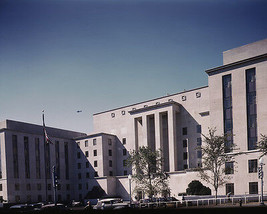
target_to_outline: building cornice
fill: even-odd
[[[134,114],[140,113],[142,112],[154,110],[160,108],[171,106],[175,105],[180,106],[180,104],[174,101],[167,101],[169,102],[161,103],[157,104],[141,108],[137,109],[134,109],[130,111],[128,111],[131,115]]]
[[[255,63],[260,62],[267,60],[267,53],[265,54],[259,55],[257,56],[242,60],[232,63],[217,67],[209,69],[205,71],[208,75],[213,75],[222,72],[227,71],[227,70],[236,68],[241,67]]]
[[[154,101],[161,99],[168,98],[170,98],[177,95],[180,95],[191,92],[204,89],[204,88],[208,88],[208,85],[204,86],[187,90],[180,92],[164,96],[148,100],[132,104],[116,108],[100,112],[92,114],[94,115],[92,116],[96,116],[101,114],[110,112],[126,108],[133,107],[133,106],[143,104]]]

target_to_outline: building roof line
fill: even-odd
[[[209,69],[205,71],[208,75],[212,75],[214,73],[237,66],[242,66],[242,65],[256,61],[264,60],[267,59],[267,53],[253,57],[238,61],[228,64],[213,68]]]
[[[148,102],[154,101],[159,99],[166,98],[181,94],[191,92],[197,90],[204,89],[202,88],[206,88],[209,86],[207,85],[205,86],[204,86],[192,89],[185,91],[180,92],[168,95],[167,95],[160,97],[144,101],[128,105],[120,107],[119,107],[112,109],[100,112],[93,114],[93,116],[94,116],[105,113],[117,110],[124,108],[126,108],[137,105],[142,104]]]
[[[80,140],[88,138],[98,137],[99,136],[106,135],[116,137],[118,136],[111,134],[103,132],[98,132],[100,133],[95,133],[80,137],[74,138],[74,140]]]

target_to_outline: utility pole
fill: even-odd
[[[261,196],[260,205],[264,205],[263,194],[263,165],[265,165],[263,162],[263,157],[261,157],[259,161],[259,165],[260,165],[258,168],[258,178],[261,179]]]
[[[53,182],[54,196],[54,203],[56,207],[57,205],[57,192],[58,180],[56,170],[56,166],[53,166],[52,175]]]

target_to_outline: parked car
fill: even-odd
[[[26,204],[18,204],[11,206],[10,209],[15,210],[26,210],[24,211],[29,210],[32,209]]]
[[[98,201],[98,203],[92,208],[95,209],[102,209],[100,210],[109,209],[119,209],[128,208],[129,206],[129,204],[127,203],[123,203],[122,199],[118,198],[109,198],[107,199],[103,199]]]
[[[62,204],[58,203],[59,204],[54,205],[56,204],[49,204],[42,206],[41,210],[67,210],[66,206]]]

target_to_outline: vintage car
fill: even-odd
[[[99,209],[103,210],[108,209],[119,209],[128,208],[129,206],[129,204],[127,203],[123,203],[123,200],[119,198],[109,198],[107,199],[103,199],[98,201],[97,204],[92,208],[95,209]]]

